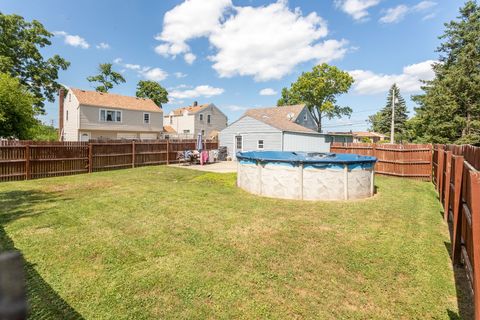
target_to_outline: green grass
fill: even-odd
[[[377,178],[378,193],[373,199],[350,202],[305,202],[270,199],[255,196],[235,188],[235,174],[216,174],[159,166],[57,178],[0,184],[0,248],[21,250],[27,262],[28,284],[33,318],[144,319],[229,319],[233,318],[254,319],[264,318],[279,319],[446,319],[457,316],[458,311],[454,278],[446,246],[448,235],[433,187],[430,183],[382,177]]]

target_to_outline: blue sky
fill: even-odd
[[[142,79],[156,80],[168,89],[172,101],[163,107],[165,111],[190,104],[195,100],[200,103],[213,102],[227,114],[230,122],[235,121],[248,108],[276,105],[282,87],[289,86],[303,71],[307,71],[320,62],[327,62],[351,73],[356,81],[350,92],[339,99],[341,104],[350,106],[353,110],[351,118],[324,120],[325,131],[363,130],[367,128],[366,118],[385,105],[386,92],[393,82],[397,82],[412,114],[414,105],[408,97],[419,92],[419,79],[432,78],[430,64],[439,57],[435,50],[439,43],[438,37],[443,31],[443,23],[455,18],[463,1],[351,0],[241,1],[234,0],[142,1],[83,1],[74,5],[67,1],[41,0],[0,0],[0,11],[22,15],[28,20],[37,19],[50,31],[55,33],[51,46],[43,51],[45,58],[57,53],[71,62],[71,67],[60,74],[60,82],[68,86],[87,89],[94,88],[85,78],[94,74],[99,63],[113,62],[116,70],[121,71],[128,82],[114,88],[111,92],[134,96],[137,82]],[[47,105],[44,121],[57,123],[57,103]]]

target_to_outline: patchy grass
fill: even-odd
[[[382,177],[377,178],[378,195],[372,199],[352,202],[303,202],[271,199],[254,196],[235,188],[235,174],[215,174],[160,166],[31,181],[0,184],[0,246],[4,249],[16,248],[22,251],[27,262],[29,292],[33,317],[54,318],[128,319],[235,318],[256,319],[260,318],[381,319],[447,319],[458,314],[454,278],[445,244],[448,238],[434,190],[429,183]]]

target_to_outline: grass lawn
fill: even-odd
[[[188,319],[195,318],[226,319],[234,318],[311,319],[454,319],[458,312],[454,277],[446,247],[448,232],[440,214],[441,209],[431,183],[381,177],[377,177],[378,194],[373,199],[350,202],[303,202],[271,199],[254,196],[235,187],[235,174],[216,174],[159,166],[74,176],[0,184],[0,249],[21,249],[27,262],[29,294],[34,318],[55,319],[79,318],[98,319]]]

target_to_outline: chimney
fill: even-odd
[[[65,93],[63,88],[60,88],[59,93],[59,130],[58,128],[59,141],[63,141],[63,137],[64,121],[64,103]]]
[[[193,107],[194,107],[198,106],[198,102],[196,101],[193,102]]]

